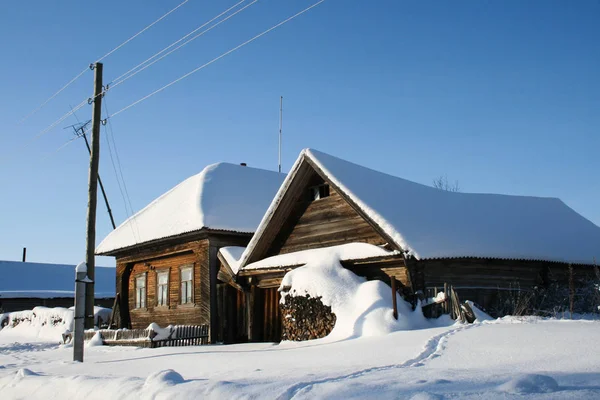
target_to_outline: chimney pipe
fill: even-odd
[[[22,260],[22,262],[26,262],[26,249],[27,251],[26,247],[23,247]]]

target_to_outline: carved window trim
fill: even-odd
[[[192,263],[190,264],[186,264],[179,267],[179,281],[180,287],[179,300],[179,304],[183,306],[189,306],[194,305],[194,264]],[[190,271],[190,279],[183,280],[184,273]]]
[[[155,306],[158,308],[168,308],[170,303],[170,268],[160,269],[156,270],[156,287]],[[165,287],[166,291],[163,296],[164,304],[160,304],[161,295],[160,297],[161,290],[161,286]],[[165,274],[167,279],[165,284],[160,284],[160,276]]]
[[[147,272],[143,272],[135,275],[134,280],[135,297],[134,295],[135,302],[135,309],[147,309]],[[143,279],[143,287],[139,286],[139,282]],[[144,291],[140,291],[141,288]]]

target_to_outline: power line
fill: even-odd
[[[184,1],[153,22],[134,35],[107,53],[96,61],[96,63],[101,61],[128,43],[160,21],[165,18],[172,13],[189,1],[190,0],[184,0]]]
[[[126,40],[98,59],[95,63],[99,62],[113,53],[147,30],[160,21],[165,18],[170,14],[189,1],[190,0],[184,0],[184,1],[150,24],[137,33]],[[88,66],[52,95],[24,117],[19,122],[18,124],[21,124],[37,112],[72,84],[85,74],[88,69]]]
[[[248,0],[242,0],[240,1],[203,24],[163,49],[119,76],[111,81],[110,85],[113,87],[128,79],[139,72],[139,71],[127,77],[120,82],[121,79],[158,56],[167,50],[184,40],[212,22],[238,6]],[[195,36],[191,39],[159,59],[159,60],[193,40],[202,35],[239,12],[248,7],[248,5],[240,10],[221,21],[217,24]],[[251,4],[252,4],[259,0],[254,0]],[[143,68],[144,70],[147,66]]]
[[[124,202],[127,217],[134,240],[137,244],[140,240],[141,234],[140,236],[139,227],[135,219],[134,210],[128,192],[123,173],[117,148],[111,121],[110,122],[106,99],[104,105],[106,114],[106,118],[108,121],[108,126],[110,129],[110,138],[105,124],[105,134],[109,150],[109,154],[120,192]],[[116,159],[116,166],[111,147],[110,139],[112,139],[112,148],[113,146]],[[132,224],[135,224],[137,235],[133,228]],[[130,212],[126,209],[128,204]],[[119,173],[116,172],[118,168]],[[121,181],[123,186],[121,188]],[[118,179],[120,174],[120,180]]]
[[[47,104],[78,79],[88,70],[88,67],[87,67],[77,75],[61,88],[36,108],[33,110],[19,121],[19,124],[23,123],[26,120],[37,112]]]
[[[66,147],[74,141],[80,138],[80,136],[76,136],[66,142],[60,146],[55,150],[51,152],[46,154],[45,156],[41,158],[41,161],[45,161],[46,160]]]
[[[208,62],[202,65],[151,93],[139,99],[109,116],[109,119],[119,114],[149,98],[178,82],[184,79],[215,62],[241,48],[266,34],[290,21],[324,2],[326,0],[321,0],[277,24],[250,39],[224,53]]]

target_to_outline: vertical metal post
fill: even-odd
[[[278,172],[281,173],[281,156],[282,136],[282,112],[283,96],[281,96],[280,99],[280,114],[279,129],[279,133],[278,154]]]
[[[26,247],[23,247],[22,260],[22,262],[26,262],[26,251],[27,251]]]
[[[76,361],[83,362],[84,352],[84,328],[86,287],[87,268],[84,261],[77,266],[75,271],[76,275],[75,284],[75,299],[73,345],[73,360]]]
[[[88,199],[87,222],[86,251],[87,275],[91,282],[87,284],[85,302],[85,327],[89,329],[93,328],[94,324],[94,291],[95,269],[95,252],[96,218],[97,195],[100,142],[101,106],[103,87],[102,83],[103,63],[96,63],[94,66],[95,75],[94,86],[94,95],[92,103],[92,135],[89,176]]]

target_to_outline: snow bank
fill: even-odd
[[[6,326],[0,327],[0,335],[5,334],[17,334],[25,338],[41,340],[60,341],[64,332],[73,330],[74,310],[60,307],[51,308],[43,307],[36,307],[32,310],[13,312],[4,314],[0,314],[0,323]],[[110,317],[111,309],[99,307],[94,307],[95,323],[97,325],[100,319],[107,321]]]
[[[282,294],[281,303],[285,302],[286,296],[303,296],[320,297],[323,304],[331,307],[332,311],[336,316],[336,323],[331,333],[327,337],[330,341],[363,336],[377,336],[400,330],[408,330],[426,327],[428,324],[419,307],[415,310],[397,294],[398,314],[398,320],[394,319],[393,314],[391,288],[381,281],[369,281],[342,267],[340,263],[340,252],[336,246],[326,251],[314,252],[313,257],[305,259],[305,265],[289,272],[284,276],[280,288]]]
[[[555,379],[547,375],[529,374],[525,374],[514,378],[498,387],[498,390],[509,393],[516,394],[547,393],[555,392],[559,390],[559,386]]]
[[[495,319],[482,310],[477,307],[472,301],[468,300],[466,302],[470,307],[472,310],[475,317],[475,322],[480,322],[491,321]]]
[[[104,342],[100,333],[101,332],[97,332],[93,337],[93,338],[86,343],[86,347],[92,347],[103,346],[104,344]]]
[[[227,163],[217,163],[206,167],[202,172],[185,180],[152,202],[143,209],[131,217],[110,233],[96,248],[96,253],[101,254],[142,243],[207,228],[218,230],[242,232],[254,232],[272,199],[284,178],[285,174]]]

